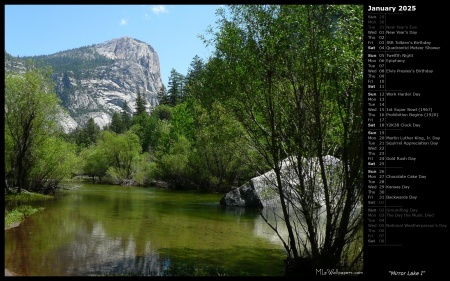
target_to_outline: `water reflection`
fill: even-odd
[[[114,238],[108,237],[103,227],[102,223],[98,222],[93,225],[92,229],[83,229],[77,230],[77,234],[75,240],[70,244],[60,248],[56,253],[59,258],[56,259],[58,268],[65,268],[61,275],[93,275],[116,274],[127,274],[131,273],[138,274],[145,274],[160,275],[162,271],[161,263],[158,253],[152,249],[150,241],[146,241],[144,245],[136,245],[137,242],[132,233],[127,237],[118,237]]]
[[[61,199],[46,203],[44,212],[33,215],[18,227],[5,232],[5,266],[12,271],[24,276],[75,276],[98,275],[145,275],[149,276],[162,275],[169,265],[189,263],[203,266],[208,265],[221,267],[231,271],[244,271],[252,275],[283,275],[284,250],[279,242],[271,235],[255,209],[223,207],[218,203],[222,195],[212,194],[199,194],[191,192],[171,192],[166,190],[109,186],[86,185],[76,190],[65,191]]]

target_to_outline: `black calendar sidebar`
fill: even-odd
[[[449,187],[447,166],[448,152],[448,114],[450,110],[447,100],[448,91],[448,45],[446,41],[447,18],[446,7],[437,5],[389,1],[383,4],[376,2],[365,4],[364,57],[364,98],[365,184],[364,197],[365,215],[364,276],[394,279],[403,277],[428,278],[447,275],[449,246],[448,218],[450,203],[446,194]]]

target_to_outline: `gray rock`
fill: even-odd
[[[77,72],[69,70],[65,73],[54,72],[53,77],[57,94],[64,97],[64,104],[70,116],[70,120],[66,115],[61,121],[66,130],[72,130],[74,126],[82,126],[90,117],[94,118],[95,123],[102,128],[111,123],[113,112],[122,112],[122,106],[126,102],[129,108],[128,113],[132,114],[136,106],[137,92],[141,93],[147,102],[147,110],[149,114],[159,103],[157,94],[163,85],[160,72],[159,57],[155,50],[147,43],[128,37],[122,37],[91,46],[77,48],[39,57],[43,61],[51,61],[55,63],[61,58],[72,59],[78,63],[82,62],[83,66],[77,65]],[[25,72],[25,62],[28,57],[16,58],[5,55],[5,71],[15,71],[21,73]],[[104,58],[104,62],[95,66],[89,62],[99,58]]]
[[[236,189],[231,191],[224,195],[220,201],[221,205],[230,206],[253,207],[276,207],[280,205],[279,192],[276,183],[275,171],[271,170],[261,175],[253,178],[247,183]],[[304,170],[303,177],[307,186],[314,191],[310,193],[311,198],[318,207],[324,206],[324,198],[322,182],[319,171],[319,162],[317,157],[315,157],[304,161]],[[291,188],[299,185],[299,179],[295,167],[296,157],[289,157],[281,161],[281,178],[285,196],[293,202],[299,202],[296,199],[299,195],[295,188]],[[339,174],[342,170],[340,159],[329,155],[323,157],[326,169],[327,177],[331,187],[331,192],[336,195],[340,192],[342,185]],[[340,196],[331,196],[337,198]]]
[[[65,133],[68,133],[74,130],[78,125],[78,123],[66,112],[62,110],[61,111],[58,117],[60,121],[59,123]]]
[[[252,207],[262,207],[262,203],[254,187],[253,186],[252,182],[248,182],[250,183],[245,184],[240,187],[233,190],[224,195],[220,201],[220,204],[224,206]]]

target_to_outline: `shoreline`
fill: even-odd
[[[12,272],[5,268],[5,276],[4,274],[5,277],[10,276],[18,276],[18,275]]]
[[[5,231],[10,229],[13,228],[14,228],[20,225],[21,222],[15,222],[9,225],[10,226],[5,227]]]

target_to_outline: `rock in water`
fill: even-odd
[[[247,183],[238,188],[231,191],[224,195],[220,200],[220,204],[226,206],[253,207],[275,207],[279,206],[280,202],[278,189],[276,183],[276,175],[273,169],[261,175],[253,178]],[[318,207],[322,206],[324,202],[323,186],[319,171],[319,162],[317,156],[309,159],[305,159],[303,166],[304,170],[303,174],[303,178],[308,188],[315,191],[312,197],[315,203]],[[298,196],[298,192],[289,187],[294,187],[299,185],[299,177],[295,167],[296,157],[288,157],[281,162],[281,177],[285,196],[292,199],[296,202],[295,196]],[[341,161],[337,158],[326,154],[323,158],[328,179],[333,193],[339,193],[342,186],[340,174],[342,170]]]
[[[252,207],[263,207],[262,203],[253,185],[252,181],[248,182],[240,187],[229,192],[220,200],[220,204],[226,206]]]

